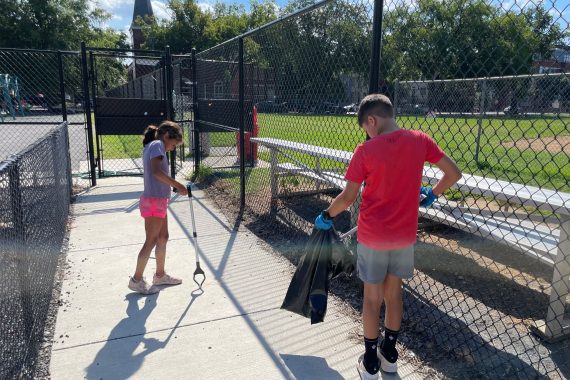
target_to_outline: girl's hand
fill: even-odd
[[[180,183],[177,183],[176,188],[177,189],[179,194],[184,196],[187,195],[188,195],[188,191],[186,187]]]

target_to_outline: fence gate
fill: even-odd
[[[94,150],[98,177],[111,176],[141,175],[143,171],[142,156],[142,135],[146,127],[152,124],[157,125],[169,118],[172,112],[169,106],[171,100],[167,89],[171,87],[172,76],[168,71],[170,55],[168,51],[148,51],[87,48],[87,55],[90,92],[92,99],[93,117],[87,115],[88,123],[92,122],[95,133]]]

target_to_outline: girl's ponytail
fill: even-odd
[[[158,138],[158,129],[155,125],[150,125],[144,130],[143,146],[145,146]]]

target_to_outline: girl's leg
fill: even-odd
[[[157,265],[156,274],[157,277],[162,277],[165,273],[165,268],[166,246],[169,238],[168,225],[168,221],[166,217],[162,226],[159,233],[157,242],[155,250],[156,264]]]
[[[138,255],[136,269],[135,273],[133,277],[136,282],[141,280],[152,249],[156,246],[158,239],[159,234],[164,223],[164,219],[159,218],[155,217],[146,217],[145,220],[145,225],[146,237],[145,242]]]

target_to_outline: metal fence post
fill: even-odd
[[[22,308],[22,316],[25,339],[28,340],[31,338],[33,325],[33,311],[29,309],[31,304],[30,300],[31,296],[29,286],[28,259],[26,247],[26,236],[22,195],[22,189],[20,183],[20,159],[15,157],[12,161],[13,166],[9,172],[9,189],[11,196],[11,208],[13,221],[14,235],[14,254],[16,258],[18,271],[18,277],[20,288],[20,300]]]
[[[197,67],[196,50],[194,47],[192,50],[192,114],[193,136],[193,144],[192,148],[194,153],[194,172],[198,173],[200,166],[200,160],[201,156],[200,147],[200,135],[197,123],[198,117],[198,103],[197,80]]]
[[[58,58],[58,71],[59,81],[60,97],[62,104],[62,117],[63,121],[67,121],[67,115],[66,98],[64,80],[64,74],[62,54],[59,50],[57,54]]]
[[[167,120],[171,121],[174,119],[173,98],[173,82],[172,63],[172,59],[170,47],[167,45],[165,49],[165,65],[166,87],[166,108]],[[176,173],[176,148],[170,152],[170,161],[171,177],[175,179]]]
[[[373,33],[372,48],[370,72],[369,92],[370,94],[378,92],[379,84],[379,68],[381,60],[382,38],[383,5],[383,0],[374,0],[373,27]]]
[[[373,33],[372,48],[369,84],[369,94],[377,93],[379,88],[379,71],[381,59],[381,52],[382,46],[381,42],[382,34],[383,4],[383,0],[374,0],[373,27]],[[367,133],[366,140],[370,140],[370,136]]]
[[[245,120],[244,99],[245,95],[244,90],[244,53],[243,38],[239,38],[238,43],[238,65],[239,87],[239,130],[240,152],[240,204],[243,208],[245,204]]]
[[[84,100],[83,98],[84,110],[87,124],[88,150],[91,180],[91,185],[95,187],[96,183],[95,158],[93,150],[94,148],[92,123],[91,114],[91,104],[89,90],[89,74],[87,66],[87,62],[86,47],[84,42],[81,42],[81,58],[82,64],[83,84]]]
[[[89,67],[91,82],[91,93],[93,98],[91,103],[93,107],[94,116],[94,129],[96,133],[95,142],[97,154],[96,158],[99,177],[103,177],[103,168],[102,161],[103,151],[102,142],[100,138],[97,133],[97,127],[98,123],[96,115],[97,105],[97,73],[95,65],[95,60],[92,50],[89,54],[90,67]]]
[[[483,118],[485,114],[485,101],[486,85],[486,81],[484,78],[481,87],[480,106],[478,122],[478,130],[477,135],[476,142],[475,161],[478,166],[479,163],[480,140],[481,139]]]
[[[67,184],[68,188],[69,196],[72,196],[73,190],[73,180],[72,175],[70,147],[69,136],[69,125],[68,123],[64,129],[64,135],[66,151],[66,156],[67,162],[66,167],[67,173]]]
[[[396,117],[398,113],[398,99],[399,85],[399,81],[397,80],[395,80],[394,86],[393,105],[394,113],[394,117]]]
[[[67,122],[67,116],[66,97],[65,90],[64,67],[63,56],[61,52],[62,51],[58,51],[58,70],[60,89],[60,96],[62,104],[62,118],[64,122]],[[71,196],[73,186],[72,182],[71,167],[71,155],[69,143],[69,124],[67,124],[65,128],[66,150],[67,159],[67,163],[66,170],[68,171],[67,180],[69,189],[69,193]]]

